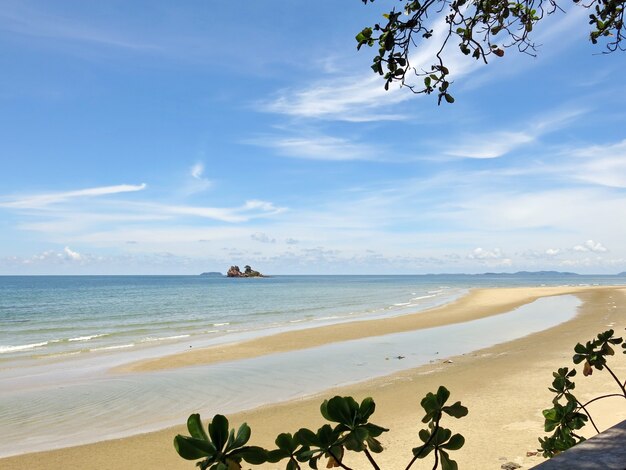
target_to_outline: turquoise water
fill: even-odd
[[[474,287],[498,287],[554,285],[625,284],[626,278],[604,276],[290,276],[251,280],[219,278],[130,276],[126,277],[0,277],[0,436],[0,457],[136,434],[184,422],[189,413],[198,411],[207,417],[217,412],[228,413],[264,404],[294,399],[333,387],[385,375],[530,334],[571,319],[581,301],[570,295],[542,299],[505,314],[460,324],[364,339],[257,358],[143,374],[113,374],[109,368],[129,361],[181,351],[189,347],[233,341],[279,331],[364,318],[377,318],[417,311],[452,300]]]
[[[355,319],[397,315],[421,310],[454,300],[471,288],[524,285],[607,284],[625,283],[626,279],[614,276],[510,276],[427,275],[423,276],[281,276],[259,279],[236,279],[194,276],[48,276],[0,277],[0,368],[23,361],[102,353],[160,350],[163,345],[199,346],[248,335],[266,334],[279,330],[307,327]]]

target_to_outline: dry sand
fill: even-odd
[[[537,449],[537,437],[543,434],[541,409],[549,407],[551,396],[547,389],[551,382],[551,372],[561,366],[570,365],[574,344],[590,339],[598,332],[612,327],[621,335],[626,325],[626,288],[593,287],[589,288],[534,288],[477,290],[450,305],[417,315],[323,328],[274,337],[274,348],[270,337],[221,349],[223,353],[214,360],[215,350],[196,352],[141,365],[149,369],[189,364],[192,356],[201,363],[238,357],[242,354],[257,355],[272,351],[283,351],[357,337],[370,336],[478,318],[506,311],[542,296],[575,293],[584,303],[574,319],[556,327],[513,341],[453,358],[451,363],[438,362],[382,378],[329,391],[316,396],[244,412],[228,416],[234,426],[247,421],[253,429],[251,444],[271,446],[274,436],[283,431],[294,432],[302,426],[314,428],[323,422],[318,409],[321,401],[336,394],[352,395],[359,399],[373,396],[378,408],[371,421],[392,429],[381,438],[387,450],[378,458],[381,468],[389,470],[403,469],[411,456],[410,449],[417,444],[422,413],[418,402],[424,394],[442,384],[452,391],[452,400],[460,400],[470,409],[470,415],[460,420],[450,418],[441,423],[466,436],[466,447],[454,453],[461,469],[499,469],[502,463],[510,460],[529,468],[541,461],[542,457],[526,455]],[[152,433],[76,447],[0,459],[0,468],[4,470],[25,469],[117,469],[121,470],[192,469],[195,463],[181,460],[172,448],[172,437],[185,429],[181,427]],[[605,428],[626,418],[626,407],[622,398],[591,406],[591,411],[600,427]],[[582,399],[614,390],[609,374],[597,371],[590,377],[577,377],[577,392]],[[626,358],[620,354],[613,361],[617,375],[626,376]],[[366,462],[351,456],[345,462],[355,470],[369,468]],[[433,468],[430,462],[416,462],[412,468]],[[263,468],[285,468],[277,463]],[[445,321],[435,318],[446,315]]]

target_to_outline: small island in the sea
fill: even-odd
[[[200,276],[211,277],[221,277],[224,275],[220,272],[204,272],[200,274]]]
[[[267,277],[259,272],[254,270],[248,265],[245,265],[243,273],[238,266],[231,266],[227,272],[227,277],[247,278],[252,277]]]

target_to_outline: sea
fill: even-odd
[[[333,344],[299,351],[209,365],[138,374],[111,374],[111,368],[130,362],[179,352],[193,348],[228,343],[285,331],[360,320],[391,317],[421,311],[453,301],[475,288],[537,286],[626,285],[626,275],[583,275],[549,272],[539,273],[461,275],[353,276],[278,276],[244,279],[215,276],[0,276],[0,436],[0,456],[50,449],[150,431],[185,422],[188,413],[201,411],[205,414],[233,412],[314,394],[330,388],[390,374],[435,360],[504,342],[572,319],[581,301],[572,295],[541,299],[506,314],[461,324]]]

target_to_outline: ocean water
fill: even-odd
[[[232,279],[220,277],[180,276],[0,276],[0,368],[30,360],[42,360],[70,356],[143,350],[147,355],[152,350],[158,355],[162,345],[182,344],[196,346],[294,328],[302,328],[356,319],[398,315],[418,311],[451,301],[474,287],[600,284],[625,283],[626,278],[614,276],[510,275],[426,275],[422,276],[280,276],[258,279]]]
[[[613,276],[493,276],[289,276],[260,279],[203,278],[196,276],[156,277],[0,277],[0,436],[0,456],[50,449],[154,430],[182,423],[191,412],[200,412],[206,417],[304,396],[336,386],[361,381],[503,342],[554,326],[573,317],[581,301],[570,295],[540,299],[506,314],[460,324],[345,342],[298,351],[242,360],[142,374],[111,374],[110,367],[124,362],[185,350],[189,347],[234,341],[274,332],[366,318],[376,318],[418,311],[455,299],[475,287],[562,285],[626,284],[626,279]]]

